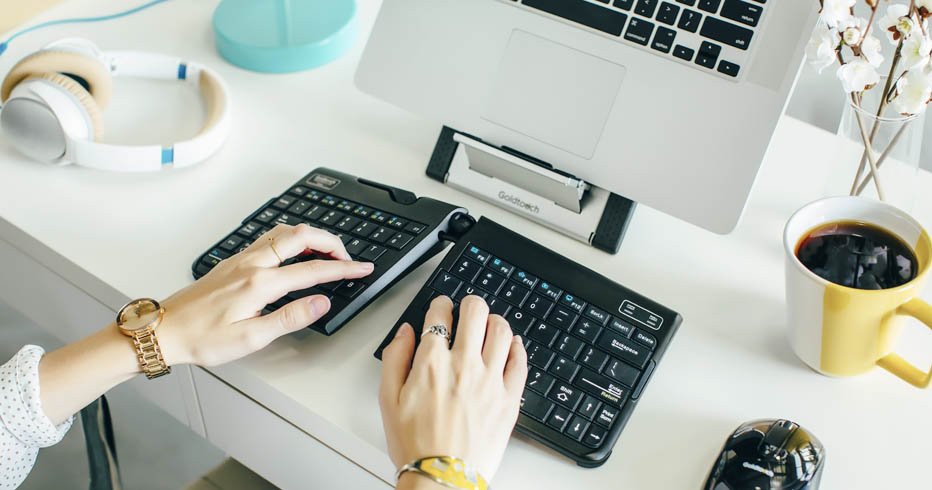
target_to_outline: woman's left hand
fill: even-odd
[[[279,225],[258,239],[245,250],[223,261],[205,276],[190,286],[181,290],[162,302],[166,312],[157,334],[164,358],[169,365],[188,363],[211,366],[231,361],[261,349],[280,336],[309,326],[329,311],[331,301],[324,295],[314,295],[296,300],[265,316],[259,316],[265,306],[278,300],[290,292],[328,282],[365,277],[373,271],[373,263],[353,262],[339,238],[325,231],[302,224],[297,226]],[[328,255],[336,260],[312,260],[279,267],[279,259],[272,247],[272,243],[283,260],[305,253]]]

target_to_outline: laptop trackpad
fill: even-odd
[[[587,159],[593,156],[625,74],[625,67],[520,30],[514,30],[483,108],[482,118]]]

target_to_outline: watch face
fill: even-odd
[[[122,328],[128,331],[133,331],[145,328],[149,326],[158,319],[160,307],[155,301],[142,300],[131,303],[125,307],[120,316]]]

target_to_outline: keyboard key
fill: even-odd
[[[516,308],[512,308],[504,317],[511,327],[512,331],[517,334],[526,335],[531,325],[535,324],[535,318]]]
[[[354,235],[360,236],[364,238],[368,238],[376,231],[377,225],[367,221],[363,221],[351,231]]]
[[[587,318],[581,318],[569,331],[573,334],[579,337],[588,343],[593,344],[602,329],[597,323]]]
[[[720,52],[720,46],[715,45],[704,41],[701,46],[696,57],[695,62],[697,64],[711,69],[715,67],[718,55],[718,52]],[[713,47],[719,48],[717,51],[714,49],[703,49]]]
[[[673,56],[681,59],[687,61],[691,61],[694,54],[694,50],[681,45],[675,45],[673,52]]]
[[[530,291],[526,288],[516,283],[509,281],[498,295],[500,297],[511,304],[518,307],[522,306],[522,305],[529,295]]]
[[[602,368],[610,357],[601,351],[594,348],[590,347],[580,359],[580,363],[588,367],[597,372],[601,372]]]
[[[524,305],[524,309],[541,319],[546,319],[549,312],[554,305],[554,303],[537,294],[532,294],[528,300]]]
[[[488,306],[490,310],[490,314],[496,314],[505,317],[509,312],[511,307],[507,303],[500,299],[495,297],[487,297],[486,300]]]
[[[489,270],[483,270],[474,282],[474,284],[485,290],[489,291],[493,294],[497,294],[504,283],[506,279],[502,276]]]
[[[633,339],[638,342],[648,347],[652,350],[656,347],[657,341],[656,337],[650,334],[639,329],[634,334]]]
[[[680,7],[674,4],[667,2],[663,2],[660,6],[656,19],[659,22],[669,25],[673,25],[675,22],[679,12]]]
[[[400,232],[399,232],[390,239],[385,243],[390,247],[400,250],[413,240],[413,236]]]
[[[377,245],[371,245],[360,254],[359,258],[364,261],[373,262],[377,261],[386,251],[384,247]]]
[[[446,296],[452,297],[462,283],[463,282],[452,275],[444,271],[439,271],[430,285],[431,288]]]
[[[324,195],[319,201],[319,203],[325,206],[329,207],[333,207],[337,205],[338,201],[338,199],[333,196],[329,195]]]
[[[573,377],[579,369],[578,364],[562,356],[558,356],[556,360],[552,364],[549,370],[549,372],[558,378],[568,382],[572,380]]]
[[[717,71],[730,76],[735,77],[737,76],[740,69],[739,65],[724,60],[720,60]]]
[[[330,227],[334,226],[342,220],[345,216],[343,213],[336,211],[331,210],[324,215],[319,219],[319,224]]]
[[[291,189],[288,191],[292,194],[293,194],[298,197],[304,197],[308,190],[305,187],[301,186],[296,186]]]
[[[265,210],[258,215],[254,218],[259,222],[267,224],[272,222],[272,220],[278,216],[278,212],[270,208]]]
[[[387,224],[392,227],[396,229],[403,229],[407,224],[407,220],[396,216],[394,216],[388,220]]]
[[[465,286],[460,288],[457,292],[452,298],[454,303],[460,303],[467,296],[471,295],[475,295],[483,298],[484,300],[488,296],[485,292],[471,285],[467,284]]]
[[[539,393],[542,395],[546,395],[555,382],[554,378],[539,369],[530,367],[526,385],[526,387]]]
[[[590,423],[580,416],[574,416],[565,429],[565,434],[576,441],[580,441],[586,433]]]
[[[246,237],[247,238],[252,238],[256,232],[260,229],[261,225],[255,222],[249,222],[237,230],[237,233]]]
[[[654,24],[638,18],[632,18],[625,33],[624,38],[629,41],[634,42],[641,45],[646,46],[653,30]]]
[[[300,216],[302,215],[312,206],[310,202],[303,200],[298,200],[288,208],[287,212]]]
[[[236,235],[232,235],[225,240],[225,241],[221,243],[220,247],[226,250],[231,251],[235,250],[243,243],[243,238]]]
[[[597,345],[608,352],[612,355],[628,362],[642,369],[646,366],[650,353],[649,349],[644,347],[639,344],[610,332],[607,332],[600,336]]]
[[[619,12],[582,0],[524,0],[524,5],[555,15],[616,36],[620,35],[624,26],[627,16]]]
[[[610,315],[606,312],[592,305],[588,305],[584,310],[583,315],[597,322],[600,326],[604,326],[608,322]]]
[[[317,285],[317,289],[318,288],[325,291],[333,291],[342,284],[342,280],[333,281],[328,283],[324,283]]]
[[[619,410],[609,406],[603,405],[596,418],[595,423],[602,426],[606,428],[610,428],[617,417]]]
[[[579,415],[591,421],[595,416],[598,412],[601,405],[600,401],[592,397],[587,395],[578,409],[577,412]]]
[[[581,369],[574,384],[578,388],[594,396],[605,404],[620,407],[627,396],[628,390],[610,379],[595,373],[586,369]]]
[[[480,265],[473,261],[467,258],[461,258],[457,264],[453,268],[453,273],[468,282],[471,282],[475,279],[482,269]]]
[[[700,13],[688,9],[684,9],[677,26],[681,29],[693,33],[697,31],[702,17]]]
[[[616,359],[610,359],[602,373],[607,376],[629,387],[634,387],[637,379],[640,374],[640,371],[626,363],[623,362]]]
[[[385,223],[391,217],[385,213],[381,211],[374,211],[370,214],[369,218],[374,221],[378,223]]]
[[[318,191],[314,190],[312,190],[307,193],[306,193],[304,197],[310,200],[315,202],[319,202],[323,196],[323,194]]]
[[[355,257],[362,253],[371,244],[360,239],[354,239],[345,246],[347,252],[353,257]]]
[[[634,0],[613,0],[613,6],[620,8],[627,11],[630,11],[634,4]]]
[[[334,294],[340,296],[348,298],[353,298],[359,294],[367,286],[359,280],[346,280],[334,290]]]
[[[371,241],[378,243],[384,243],[390,239],[396,232],[393,230],[384,227],[380,227],[374,231],[366,238]]]
[[[508,263],[497,257],[493,257],[487,266],[491,269],[506,277],[510,276],[515,267]]]
[[[511,278],[529,289],[533,289],[537,284],[538,278],[524,271],[519,270],[514,274],[515,275]]]
[[[696,1],[697,0],[676,0],[677,2],[688,6],[694,6]]]
[[[554,404],[543,397],[529,390],[525,390],[521,402],[520,411],[530,417],[540,422],[544,422],[547,418],[554,406]]]
[[[325,206],[314,205],[305,212],[304,215],[305,219],[312,221],[317,221],[321,217],[329,211]]]
[[[571,416],[571,411],[561,407],[556,407],[547,420],[547,424],[558,431],[562,432],[568,421]]]
[[[628,339],[634,332],[635,328],[626,322],[615,317],[611,317],[609,324],[610,327],[614,330],[616,334],[619,334]]]
[[[547,369],[550,363],[555,356],[553,352],[547,348],[534,342],[527,350],[529,364],[543,370]]]
[[[720,4],[722,0],[698,0],[698,7],[699,9],[713,14],[717,11]]]
[[[563,383],[558,383],[551,391],[548,397],[551,400],[571,411],[575,410],[582,398],[583,394],[580,390],[570,385]]]
[[[289,208],[296,200],[294,196],[289,195],[285,195],[276,200],[272,205],[272,206],[281,210],[285,210]]]
[[[531,339],[547,347],[551,346],[559,334],[559,330],[556,328],[543,322],[538,321],[531,325],[530,329],[526,335]]]
[[[361,221],[361,219],[356,217],[350,216],[346,216],[335,226],[339,230],[348,232],[353,230]]]
[[[584,343],[575,337],[568,335],[562,335],[555,345],[555,350],[571,359],[575,359],[583,349]]]
[[[709,16],[703,24],[700,34],[704,37],[744,50],[748,48],[753,32],[752,30],[742,27]]]
[[[676,34],[675,30],[660,26],[657,30],[657,32],[651,45],[652,49],[660,51],[664,53],[669,53],[672,48]]]
[[[658,0],[638,0],[634,12],[639,15],[649,18],[653,17],[655,11],[657,7]]]
[[[361,218],[367,218],[371,215],[374,210],[362,205],[360,205],[353,209],[352,214]]]
[[[489,260],[490,254],[474,246],[467,246],[463,253],[463,255],[483,265]]]
[[[579,316],[562,306],[557,306],[550,315],[549,320],[555,326],[565,331],[569,331],[572,327],[578,317]]]
[[[753,4],[740,0],[724,0],[724,4],[721,11],[720,15],[725,18],[730,19],[753,27],[758,24],[763,9],[758,5]]]
[[[404,227],[404,231],[416,235],[422,232],[427,226],[420,223],[409,221],[407,225]]]
[[[569,293],[564,293],[560,298],[560,304],[569,308],[573,310],[577,313],[582,313],[586,304],[585,301],[582,300]]]
[[[286,224],[291,226],[295,226],[304,222],[303,218],[294,215],[282,213],[274,221],[274,223],[281,224]]]
[[[562,295],[562,290],[545,281],[539,283],[535,291],[548,298],[553,301],[557,301]]]
[[[589,447],[596,448],[600,447],[607,433],[605,429],[593,424],[589,429],[585,436],[581,442],[585,445]]]

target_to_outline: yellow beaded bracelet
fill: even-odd
[[[438,456],[434,456],[419,459],[400,468],[396,474],[396,479],[406,472],[410,471],[427,477],[442,485],[455,489],[472,490],[490,490],[491,488],[477,471],[460,459],[454,457]]]

